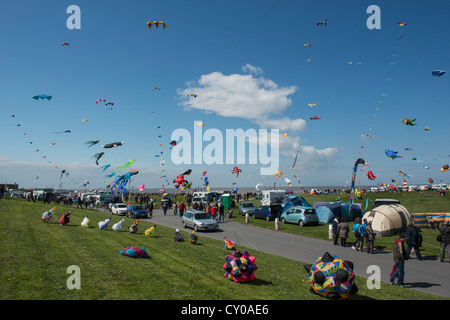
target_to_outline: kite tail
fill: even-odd
[[[291,171],[290,173],[298,180],[299,186],[301,186],[301,183],[299,178],[294,174],[292,170]]]

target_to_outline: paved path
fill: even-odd
[[[207,236],[222,241],[225,236],[240,246],[265,252],[307,263],[312,263],[326,252],[337,255],[344,260],[353,261],[355,274],[367,278],[371,276],[373,271],[367,272],[369,266],[374,265],[379,266],[381,273],[381,281],[388,282],[388,277],[393,265],[392,253],[381,251],[371,255],[364,252],[358,252],[350,247],[343,248],[339,245],[333,245],[332,241],[328,241],[300,236],[253,226],[227,219],[219,224],[219,231],[213,232],[198,232],[203,236]],[[442,263],[435,259],[427,259],[420,261],[414,258],[405,262],[405,287],[444,297],[450,298],[450,262]],[[143,219],[161,225],[190,232],[193,230],[182,227],[180,216],[174,216],[171,209],[165,217],[159,209],[153,211],[153,217],[149,219]]]

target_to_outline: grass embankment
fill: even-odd
[[[175,230],[161,226],[157,227],[154,237],[146,237],[143,232],[154,224],[146,221],[140,222],[138,234],[131,234],[126,229],[135,221],[127,217],[122,232],[111,231],[111,225],[123,218],[114,216],[107,230],[98,230],[97,223],[111,216],[107,213],[91,210],[83,210],[61,205],[56,206],[55,220],[48,223],[41,223],[40,214],[55,206],[12,199],[0,201],[0,280],[0,299],[27,300],[65,299],[74,300],[114,299],[195,300],[203,299],[234,300],[303,300],[324,299],[310,293],[306,273],[303,267],[304,263],[253,250],[248,250],[256,259],[256,280],[247,284],[239,284],[226,279],[222,267],[226,255],[231,254],[223,246],[223,242],[200,235],[199,244],[194,246],[187,241],[181,243],[173,241]],[[349,299],[381,299],[385,300],[440,299],[435,296],[382,283],[381,290],[368,290],[365,278],[357,277],[359,292]],[[118,251],[130,245],[147,248],[151,259],[135,259],[120,255]],[[67,273],[67,268],[72,265],[79,266],[81,275],[81,289],[68,289],[66,283],[71,274]],[[71,220],[68,226],[61,226],[57,220],[68,210],[72,211]],[[86,213],[90,219],[92,227],[84,228],[80,224]],[[186,241],[188,233],[182,232]],[[242,251],[246,248],[237,248]]]

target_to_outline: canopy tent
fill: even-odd
[[[351,205],[351,211],[350,208],[350,204],[342,201],[337,201],[339,202],[334,202],[330,203],[324,202],[313,203],[313,207],[317,214],[320,222],[327,223],[331,223],[336,216],[339,219],[344,218],[346,222],[352,221],[358,217],[362,217],[362,210],[360,205],[355,203]]]
[[[395,235],[405,231],[411,218],[411,216],[407,209],[403,206],[398,204],[393,204],[391,205],[384,205],[378,206],[368,212],[364,213],[363,219],[367,219],[368,222],[372,222],[372,227],[377,236],[380,237]]]

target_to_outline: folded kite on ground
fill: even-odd
[[[103,221],[101,221],[98,223],[98,227],[100,230],[104,230],[107,229],[108,225],[111,220],[111,218],[109,218]]]
[[[195,231],[191,231],[193,232],[189,235],[190,242],[193,244],[196,244],[198,240],[198,236],[195,233]]]
[[[174,236],[174,241],[179,242],[184,242],[184,240],[179,231],[179,229],[176,229],[175,238]]]
[[[349,261],[344,261],[335,255],[331,255],[327,251],[323,256],[318,258],[312,265],[305,265],[304,267],[308,274],[308,281],[310,285],[310,291],[316,294],[332,299],[345,299],[352,293],[356,293],[358,289],[355,283],[355,276],[353,272],[353,263]]]
[[[154,225],[154,226],[146,230],[145,230],[144,234],[146,235],[144,236],[153,236],[155,228],[156,228],[156,225]]]
[[[226,261],[223,267],[226,271],[224,275],[227,279],[232,280],[236,282],[245,283],[251,280],[255,280],[254,272],[257,270],[257,266],[255,264],[255,258],[249,255],[248,251],[241,252],[236,251],[231,255],[226,256]]]
[[[61,217],[59,221],[61,225],[65,225],[69,223],[70,221],[70,217],[71,211],[68,212]]]
[[[41,216],[42,222],[47,222],[51,220],[52,218],[52,216],[56,209],[56,207],[52,208],[46,212],[42,213]]]
[[[124,223],[125,219],[122,219],[122,220],[116,223],[112,226],[112,230],[115,231],[121,231],[122,229],[123,221]]]
[[[86,215],[85,217],[81,223],[81,226],[86,227],[90,227],[90,221],[88,217]]]
[[[229,240],[225,237],[224,240],[225,243],[224,248],[231,250],[235,250],[235,243],[233,241]]]
[[[124,250],[118,252],[122,255],[135,258],[150,258],[150,255],[146,252],[146,248],[145,247],[139,248],[131,246],[129,246],[124,249]]]

